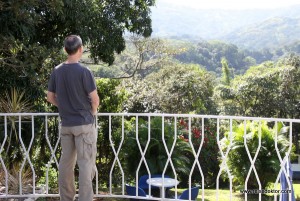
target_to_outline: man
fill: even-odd
[[[61,118],[61,127],[60,132],[62,153],[59,164],[59,183],[60,197],[61,201],[73,201],[76,193],[74,178],[74,169],[77,157],[77,162],[79,169],[79,201],[93,201],[93,195],[92,180],[95,174],[96,145],[97,137],[95,121],[95,117],[99,103],[99,99],[94,78],[90,70],[79,63],[83,50],[82,41],[80,37],[75,35],[69,35],[64,42],[64,48],[68,55],[67,61],[59,65],[52,72],[48,85],[47,100],[51,103],[58,107],[59,114]]]

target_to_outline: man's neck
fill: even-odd
[[[79,60],[73,60],[67,59],[65,63],[67,64],[78,63],[79,63]]]
[[[68,56],[68,57],[65,63],[70,64],[75,63],[79,63],[80,58],[78,58],[78,57],[74,55],[75,56],[71,55],[73,56]]]

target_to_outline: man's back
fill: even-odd
[[[85,68],[81,64],[77,63],[72,63],[68,64],[64,63],[55,68],[50,78],[48,87],[48,91],[55,93],[57,97],[58,107],[59,112],[62,120],[62,126],[73,126],[84,125],[93,123],[93,116],[91,110],[91,102],[89,94],[96,89],[94,79],[89,69]]]

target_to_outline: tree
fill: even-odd
[[[227,60],[225,60],[227,59],[223,57],[221,61],[222,67],[222,81],[224,85],[230,85],[230,74]]]
[[[276,64],[272,62],[266,62],[258,66],[252,67],[242,76],[237,77],[233,79],[230,88],[220,85],[215,89],[214,98],[218,103],[220,112],[227,115],[232,115],[253,116],[257,117],[290,118],[292,119],[300,117],[300,91],[299,82],[300,78],[299,57],[294,55],[283,59]],[[293,129],[293,135],[297,153],[300,151],[298,141],[299,143],[299,126],[297,123]]]
[[[23,42],[27,41],[31,44],[38,43],[47,47],[61,47],[62,41],[67,34],[79,34],[90,47],[92,57],[96,60],[100,59],[110,64],[113,62],[114,52],[120,53],[125,48],[124,31],[126,30],[133,33],[147,37],[151,35],[152,30],[151,25],[150,12],[150,6],[154,5],[155,0],[129,0],[119,1],[95,0],[79,1],[80,0],[68,1],[55,0],[53,1],[34,1],[28,2],[18,1],[20,2],[9,1],[1,7],[1,39],[5,39],[11,36],[15,39]]]
[[[150,14],[150,7],[154,5],[155,0],[126,0],[120,1],[96,0],[90,0],[82,1],[78,0],[28,1],[10,1],[1,2],[0,11],[0,24],[1,28],[0,35],[0,68],[2,73],[1,80],[2,85],[0,95],[6,89],[16,85],[31,89],[31,95],[39,97],[44,96],[41,88],[44,89],[50,72],[53,67],[62,61],[61,54],[62,43],[66,35],[71,34],[77,34],[81,36],[85,44],[90,51],[91,58],[96,62],[100,60],[112,65],[114,58],[114,54],[122,52],[125,47],[125,41],[124,36],[126,31],[146,37],[150,36],[152,32]]]
[[[229,107],[236,108],[236,110],[226,110],[236,112],[229,115],[258,116],[288,118],[299,118],[299,113],[297,108],[299,103],[299,86],[298,82],[299,78],[299,68],[297,67],[280,63],[276,64],[272,62],[265,62],[265,63],[251,68],[242,76],[238,76],[233,79],[230,88],[226,88],[218,86],[218,91],[215,91],[215,95],[219,90],[220,103],[221,102],[230,100],[231,104],[227,105]]]
[[[129,95],[129,99],[125,103],[125,109],[129,112],[153,112],[157,111],[167,113],[188,113],[192,112],[204,114],[214,114],[215,108],[214,103],[210,100],[213,94],[214,82],[214,76],[210,73],[197,65],[190,65],[176,64],[176,63],[169,66],[166,66],[158,71],[149,75],[144,80],[135,79],[130,82],[126,82]]]
[[[176,48],[167,42],[169,41],[158,38],[151,38],[153,37],[146,38],[134,35],[131,35],[126,41],[126,49],[120,54],[116,56],[116,59],[113,65],[108,67],[114,70],[114,74],[110,75],[104,72],[106,66],[100,67],[98,71],[95,72],[95,74],[101,77],[108,76],[115,79],[119,79],[130,78],[134,76],[139,76],[144,77],[153,72],[159,70],[162,66],[166,65],[172,56],[184,50],[181,48]]]

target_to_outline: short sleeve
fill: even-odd
[[[48,91],[51,92],[56,93],[56,89],[55,76],[55,70],[54,70],[51,75],[48,83]]]
[[[84,70],[83,82],[84,88],[85,90],[88,94],[92,92],[96,89],[96,85],[94,77],[92,73],[89,69],[86,68],[85,72]]]

